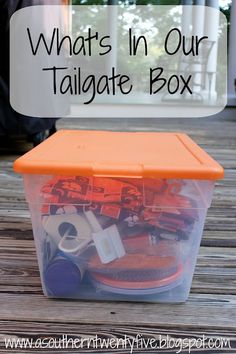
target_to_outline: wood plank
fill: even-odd
[[[174,328],[179,327],[189,329],[203,328],[212,329],[218,329],[226,327],[230,330],[236,330],[236,324],[235,320],[236,312],[236,304],[235,297],[224,295],[220,298],[215,296],[207,295],[204,297],[202,294],[197,304],[192,298],[184,304],[158,304],[121,302],[71,301],[48,299],[41,295],[23,294],[2,294],[0,298],[0,316],[2,320],[27,321],[37,321],[63,323],[91,324],[96,325],[105,324],[107,325],[116,323],[118,325],[129,326],[137,323],[142,326],[151,327],[159,326],[165,328]],[[215,317],[217,313],[217,322]]]
[[[25,213],[25,215],[20,215],[23,217],[15,216],[17,217],[4,216],[0,216],[0,239],[3,238],[10,237],[16,239],[25,239],[33,238],[31,221],[29,217],[29,213]],[[211,230],[207,219],[205,228],[203,234],[202,245],[209,246],[209,244],[215,246],[224,247],[229,246],[235,246],[235,240],[236,242],[235,234],[235,230],[214,230],[216,229]]]
[[[22,252],[22,256],[16,261],[14,255],[9,254],[7,258],[1,261],[0,270],[1,274],[0,283],[0,292],[6,292],[6,288],[9,293],[15,293],[24,291],[38,294],[42,294],[41,285],[36,258],[35,256],[29,257],[26,252]],[[198,264],[195,270],[194,276],[191,288],[191,293],[212,294],[236,294],[236,278],[235,280],[236,267],[232,268],[226,268],[223,266],[202,266]]]

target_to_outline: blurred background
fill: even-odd
[[[70,5],[101,5],[106,4],[110,5],[123,4],[127,5],[131,4],[142,5],[201,5],[209,7],[218,8],[224,13],[227,19],[227,34],[228,38],[227,47],[227,53],[219,50],[218,55],[222,64],[217,70],[227,65],[228,76],[227,89],[227,106],[225,110],[217,115],[218,119],[227,116],[233,117],[236,104],[236,43],[235,39],[236,35],[236,1],[226,0],[138,0],[48,0],[0,0],[0,75],[0,143],[2,151],[6,151],[15,147],[15,142],[21,140],[22,136],[25,142],[23,150],[26,150],[36,145],[60,128],[87,129],[96,129],[131,130],[137,128],[141,130],[157,130],[159,122],[154,119],[99,119],[87,118],[73,119],[59,119],[61,117],[44,119],[23,116],[17,113],[10,107],[9,100],[9,20],[12,14],[19,9],[26,6],[45,4],[46,5],[55,5],[59,4]],[[208,31],[211,25],[214,33],[214,28],[211,19],[205,18],[202,28],[208,26]],[[224,91],[221,80],[216,80],[217,92]],[[217,78],[216,66],[210,73]],[[201,96],[203,91],[200,85],[198,95]],[[64,19],[70,24],[70,15]],[[110,25],[112,30],[114,24],[111,18]],[[166,26],[169,26],[168,19],[166,19]],[[17,151],[21,151],[21,148],[16,147]],[[190,18],[190,22],[194,20]]]

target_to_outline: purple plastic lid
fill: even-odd
[[[44,277],[45,285],[48,291],[49,295],[56,296],[71,296],[78,291],[82,278],[80,269],[74,263],[67,259],[63,258],[58,258],[60,259],[55,259],[50,263],[45,271]]]

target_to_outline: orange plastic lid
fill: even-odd
[[[223,168],[185,134],[177,133],[141,132],[118,132],[96,131],[61,130],[27,153],[15,161],[14,166],[14,171],[25,174],[78,175],[86,176],[129,177],[136,177],[196,179],[221,179],[224,174]]]

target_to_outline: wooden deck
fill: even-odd
[[[60,120],[57,128],[135,130],[180,131],[186,132],[199,144],[225,167],[225,180],[217,182],[212,206],[208,213],[202,243],[189,299],[185,304],[176,305],[110,302],[64,301],[47,299],[42,295],[30,219],[24,196],[21,176],[13,174],[12,163],[19,154],[13,150],[26,149],[20,145],[2,150],[0,180],[0,353],[37,353],[37,350],[21,350],[5,349],[4,338],[15,337],[39,338],[48,337],[59,337],[64,334],[77,338],[95,335],[105,338],[120,338],[125,335],[133,338],[138,334],[146,338],[168,335],[177,338],[197,338],[204,334],[210,337],[226,337],[231,339],[231,349],[203,351],[201,348],[193,353],[236,353],[236,110],[228,110],[216,116],[203,119],[128,120]],[[126,353],[130,351],[121,348],[112,350],[96,349],[87,351],[103,353]],[[164,349],[157,351],[149,349],[139,349],[133,353],[153,352],[164,353]],[[60,352],[43,349],[42,353]],[[62,350],[63,353],[72,353],[72,350]],[[75,352],[85,353],[86,349]],[[167,351],[174,353],[178,349]]]

